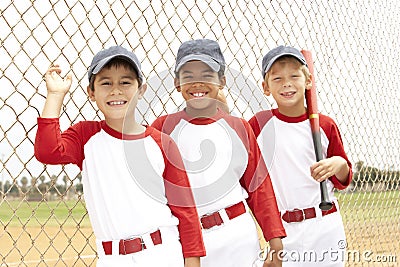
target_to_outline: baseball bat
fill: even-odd
[[[312,75],[312,87],[308,90],[306,90],[305,97],[306,99],[307,111],[310,123],[316,159],[317,162],[323,159],[322,156],[322,152],[321,135],[320,130],[318,109],[317,102],[317,97],[314,72],[312,55],[311,51],[307,50],[302,50],[301,52],[305,58],[310,72]],[[325,211],[331,209],[333,205],[329,198],[327,189],[326,180],[320,182],[321,201],[319,205],[320,209]]]

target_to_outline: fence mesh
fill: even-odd
[[[399,266],[400,236],[399,186],[400,140],[400,86],[398,77],[400,22],[400,3],[394,0],[380,1],[310,1],[205,0],[195,1],[160,0],[152,1],[106,0],[96,1],[52,0],[26,1],[2,0],[0,22],[0,153],[1,157],[0,242],[0,266],[94,266],[97,257],[94,239],[83,200],[81,178],[78,168],[73,166],[47,166],[40,163],[33,157],[33,144],[36,131],[36,119],[44,105],[46,91],[43,75],[51,63],[59,63],[65,72],[71,71],[74,80],[72,87],[65,100],[60,120],[62,130],[81,120],[102,119],[86,95],[87,78],[86,71],[94,54],[102,48],[118,44],[134,50],[141,60],[149,88],[139,106],[138,119],[150,124],[156,116],[182,108],[182,99],[173,88],[171,68],[180,43],[189,39],[208,38],[218,40],[228,64],[228,85],[224,90],[233,113],[246,119],[259,110],[274,107],[273,100],[262,95],[260,67],[261,58],[269,49],[282,44],[313,51],[320,111],[332,117],[339,125],[348,155],[354,166],[354,181],[345,192],[337,192],[346,229],[349,266]]]

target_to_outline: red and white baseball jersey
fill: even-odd
[[[217,114],[210,118],[191,118],[183,111],[160,117],[153,122],[152,126],[169,135],[174,139],[181,153],[190,181],[198,210],[200,216],[228,207],[245,199],[260,225],[266,240],[286,236],[277,207],[274,193],[268,172],[263,161],[254,135],[247,121],[227,114],[222,111],[218,110]]]
[[[315,181],[311,176],[310,169],[311,165],[316,162],[310,124],[306,114],[298,117],[288,117],[280,113],[277,109],[260,111],[252,117],[249,122],[257,138],[258,143],[270,174],[275,191],[278,206],[280,211],[291,210],[298,208],[305,208],[318,206],[321,198],[320,195],[319,182]],[[335,123],[330,117],[320,114],[319,119],[321,131],[321,138],[323,157],[341,156],[347,161],[350,168],[349,178],[344,185],[336,177],[332,177],[326,181],[330,199],[335,199],[333,192],[333,188],[344,189],[349,185],[352,177],[351,164],[346,155],[338,128]]]
[[[86,121],[75,124],[62,133],[60,132],[59,119],[38,118],[38,128],[35,144],[35,155],[38,160],[47,164],[67,164],[72,163],[78,165],[82,172],[85,201],[94,232],[98,240],[113,240],[124,239],[153,231],[160,227],[178,225],[184,257],[199,256],[204,256],[205,252],[198,217],[188,179],[177,147],[170,137],[158,131],[152,127],[147,127],[145,133],[138,135],[125,135],[112,129],[103,121]]]
[[[275,191],[279,209],[283,213],[297,209],[315,208],[316,217],[298,222],[283,223],[287,236],[283,241],[284,250],[283,257],[283,266],[287,267],[320,266],[343,267],[345,263],[345,247],[341,246],[346,240],[344,228],[340,212],[334,212],[326,216],[322,216],[322,212],[318,207],[321,199],[320,194],[319,183],[311,177],[310,167],[316,160],[309,120],[306,114],[298,117],[288,117],[280,113],[277,109],[258,112],[249,122],[255,134],[270,174]],[[350,182],[352,177],[351,164],[345,154],[339,130],[332,119],[320,114],[321,141],[322,145],[323,157],[340,156],[347,160],[350,170],[349,177],[344,185],[335,177],[331,177],[327,182],[329,198],[334,201],[337,208],[339,207],[333,193],[333,188],[344,189]]]

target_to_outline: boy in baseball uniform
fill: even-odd
[[[185,99],[186,107],[182,111],[160,117],[153,122],[152,126],[171,136],[177,144],[182,156],[192,187],[200,221],[207,255],[201,258],[201,265],[207,267],[250,267],[257,260],[259,249],[259,242],[255,223],[249,211],[249,207],[262,228],[265,239],[269,241],[272,249],[278,251],[282,249],[282,239],[286,235],[280,219],[272,186],[267,170],[261,156],[254,134],[246,121],[229,115],[220,109],[217,99],[220,91],[226,85],[225,74],[226,64],[218,43],[207,39],[198,39],[182,43],[178,50],[175,68],[175,86]],[[264,266],[280,266],[281,262],[275,254],[273,259],[265,262]]]
[[[120,46],[113,46],[98,53],[94,56],[88,72],[89,85],[87,89],[90,100],[95,102],[104,116],[104,120],[79,122],[60,133],[59,116],[63,101],[71,85],[72,76],[60,77],[61,70],[58,65],[50,67],[46,73],[47,97],[43,111],[38,120],[38,128],[35,143],[35,155],[38,160],[47,164],[67,164],[72,163],[78,165],[82,172],[85,202],[96,239],[98,257],[97,266],[101,267],[130,266],[148,267],[163,266],[175,267],[180,266],[200,267],[200,257],[205,255],[201,230],[188,178],[179,152],[176,145],[171,138],[152,127],[142,125],[135,121],[135,106],[146,90],[139,60],[135,54]]]
[[[304,56],[294,47],[280,46],[273,49],[264,56],[262,63],[262,74],[264,79],[262,85],[264,92],[267,96],[272,95],[279,108],[258,112],[249,122],[254,131],[265,162],[270,173],[281,217],[287,236],[284,240],[283,266],[344,266],[345,238],[344,228],[337,200],[334,195],[334,188],[343,189],[348,186],[352,178],[351,164],[346,155],[338,127],[330,117],[319,113],[322,146],[324,159],[316,163],[310,125],[304,103],[305,91],[311,88],[312,80]],[[333,201],[333,208],[327,211],[320,211],[319,204],[321,199],[319,182],[326,180],[329,193],[329,199]]]

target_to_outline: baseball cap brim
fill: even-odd
[[[263,71],[264,77],[266,72],[267,73],[271,67],[276,61],[277,60],[281,57],[286,56],[292,56],[299,60],[303,65],[307,65],[306,61],[301,57],[298,55],[293,53],[285,52],[286,53],[281,53],[272,58],[268,63],[268,64]]]
[[[219,72],[220,68],[220,64],[213,58],[207,55],[202,54],[194,55],[196,54],[191,54],[182,58],[176,66],[175,68],[175,72],[177,72],[181,69],[183,65],[190,61],[201,61],[206,64],[215,72]]]
[[[103,59],[98,62],[93,69],[91,73],[91,75],[95,75],[99,73],[104,67],[107,63],[109,63],[112,59],[116,58],[120,58],[127,61],[129,63],[133,66],[140,80],[143,81],[143,76],[141,72],[139,67],[136,62],[129,57],[124,54],[117,54],[110,56]]]

